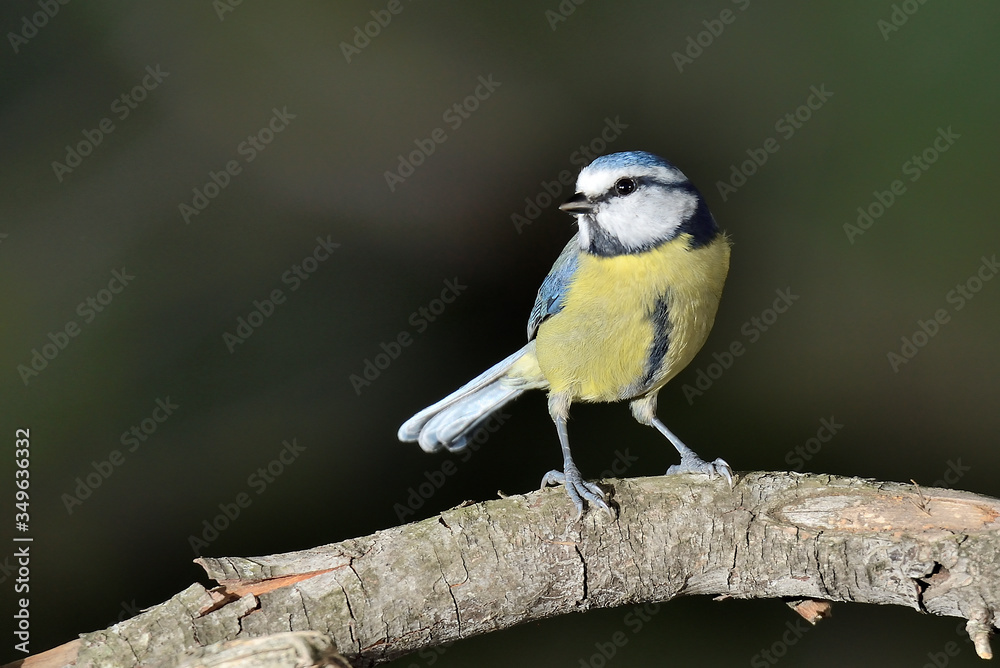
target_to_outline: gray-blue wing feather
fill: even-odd
[[[529,318],[527,329],[528,341],[533,339],[540,324],[548,317],[557,313],[562,309],[564,297],[568,289],[569,284],[577,269],[580,249],[578,234],[569,241],[555,262],[549,273],[542,282]]]

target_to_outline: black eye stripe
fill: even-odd
[[[643,187],[650,186],[659,186],[666,189],[677,190],[694,194],[698,194],[695,189],[688,181],[673,182],[669,182],[650,176],[643,176],[639,177],[621,177],[602,195],[594,200],[598,202],[606,202],[615,198],[628,196]],[[618,191],[618,186],[621,182],[626,180],[630,181],[634,184],[634,188],[627,193],[623,194]]]

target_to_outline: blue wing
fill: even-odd
[[[570,282],[577,269],[580,249],[577,233],[567,244],[555,262],[549,273],[542,282],[529,318],[527,329],[528,341],[533,339],[539,326],[546,318],[559,312],[562,308],[562,303]]]

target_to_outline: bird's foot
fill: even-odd
[[[611,517],[614,517],[611,509],[604,497],[603,490],[595,483],[584,481],[579,471],[574,468],[567,468],[565,473],[555,470],[549,471],[543,478],[540,488],[555,484],[563,485],[571,499],[577,507],[577,519],[583,516],[584,509],[584,500],[601,509]]]
[[[666,472],[666,475],[670,475],[687,473],[704,474],[712,478],[720,476],[725,478],[731,488],[733,487],[733,472],[730,466],[725,460],[718,458],[711,462],[707,462],[696,456],[682,457],[681,463],[670,466]]]

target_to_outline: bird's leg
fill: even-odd
[[[572,458],[568,442],[567,419],[569,400],[560,396],[554,397],[550,396],[549,407],[556,426],[564,461],[563,471],[553,470],[546,473],[542,480],[541,488],[551,484],[562,484],[578,510],[577,519],[582,516],[584,509],[584,499],[612,516],[611,509],[605,500],[603,492],[597,484],[584,481]]]
[[[719,476],[724,477],[732,488],[733,482],[733,473],[731,468],[725,460],[718,458],[711,462],[706,462],[687,446],[674,434],[655,416],[656,400],[656,394],[632,401],[631,407],[634,417],[641,423],[654,427],[666,437],[678,452],[681,458],[681,463],[670,466],[666,471],[667,475],[683,473],[697,473],[706,474],[711,478]]]
[[[665,435],[681,456],[681,463],[670,466],[666,471],[667,475],[682,473],[704,473],[710,477],[723,476],[732,488],[733,483],[733,475],[731,467],[725,460],[718,458],[711,462],[707,462],[702,459],[692,450],[688,447],[657,418],[653,418],[651,425]]]

